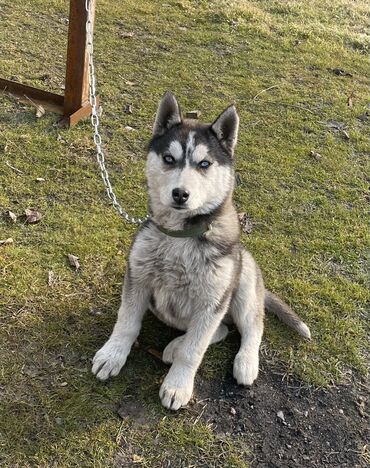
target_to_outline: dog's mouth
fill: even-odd
[[[172,209],[173,208],[177,210],[184,210],[189,209],[185,206],[176,205],[172,205]]]

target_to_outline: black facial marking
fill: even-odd
[[[162,157],[166,152],[170,153],[169,148],[173,141],[178,141],[181,145],[183,149],[183,154],[185,154],[190,131],[194,133],[194,145],[203,144],[208,148],[209,160],[211,163],[216,161],[221,165],[226,165],[231,166],[233,162],[232,156],[218,140],[210,125],[201,123],[197,121],[186,120],[181,123],[173,126],[167,132],[160,136],[153,136],[148,145],[148,151],[153,151]],[[183,168],[185,165],[185,158],[190,159],[191,155],[187,154],[180,161],[176,161],[175,165],[169,166],[169,169],[174,168]],[[191,164],[198,167],[198,163]],[[204,169],[199,168],[199,170],[204,171]]]

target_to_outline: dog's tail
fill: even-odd
[[[299,334],[308,339],[311,339],[311,335],[310,331],[308,327],[292,309],[283,301],[277,296],[271,292],[266,290],[265,293],[264,305],[267,310],[277,316],[281,321],[285,323],[299,333]]]

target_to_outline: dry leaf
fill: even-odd
[[[347,104],[349,107],[353,107],[353,95],[350,95],[347,99]]]
[[[37,105],[36,108],[36,118],[41,118],[45,113],[45,108],[41,105]]]
[[[132,462],[135,463],[139,463],[143,462],[144,458],[143,460],[143,457],[139,456],[140,455],[133,454],[132,458]]]
[[[130,86],[134,86],[135,84],[136,83],[128,80],[126,80],[125,83],[126,84]]]
[[[348,133],[344,130],[342,130],[342,134],[345,140],[350,140],[350,137]]]
[[[130,38],[134,37],[135,33],[134,35],[134,32],[124,32],[120,34],[120,37],[125,38]]]
[[[48,274],[48,286],[50,287],[54,285],[55,281],[55,276],[53,272],[54,271],[49,271]]]
[[[14,243],[14,240],[12,238],[8,238],[4,240],[0,240],[0,245],[9,245]]]
[[[253,229],[255,224],[248,214],[246,213],[238,213],[239,221],[243,232],[247,234],[249,234],[251,233]]]
[[[30,224],[34,224],[39,222],[42,218],[42,217],[41,213],[36,210],[32,209],[33,208],[29,208],[25,210],[26,222],[26,223]]]
[[[36,181],[39,182],[43,182],[46,180],[44,178],[40,177],[36,178]]]
[[[193,119],[199,119],[201,115],[201,112],[198,110],[194,110],[192,111],[186,112],[186,118]]]
[[[160,360],[162,361],[162,353],[161,353],[157,350],[154,348],[150,348],[146,351],[148,351],[148,353]]]
[[[287,424],[285,418],[283,411],[282,412],[281,410],[277,412],[277,417],[281,420],[284,425],[286,425]]]
[[[364,112],[364,113],[357,116],[357,119],[361,121],[361,122],[365,122],[365,121],[369,120],[370,114],[370,112],[368,111]]]
[[[79,259],[79,258],[71,254],[68,254],[68,258],[70,265],[76,269],[76,271],[80,268]]]
[[[341,131],[344,127],[344,123],[339,122],[337,121],[331,120],[326,123],[326,125],[327,127],[334,130]]]
[[[240,186],[242,183],[242,178],[240,174],[241,173],[235,172],[235,182],[236,186]]]
[[[14,213],[9,210],[7,211],[7,215],[12,222],[15,223],[16,223],[17,219],[17,217]]]
[[[128,126],[126,126],[123,128],[128,131],[132,131],[135,129],[132,127],[127,125]]]
[[[124,112],[128,114],[132,114],[132,105],[130,104],[126,104],[124,107]]]
[[[353,76],[352,73],[346,71],[340,68],[335,68],[330,70],[335,74],[339,76],[346,76],[351,77]]]
[[[309,154],[312,158],[318,161],[321,159],[321,155],[318,153],[312,150],[311,150]]]

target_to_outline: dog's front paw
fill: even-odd
[[[233,368],[233,373],[234,377],[239,385],[250,385],[254,382],[258,375],[259,367],[259,361],[258,356],[249,356],[245,354],[240,354],[238,353],[235,358]]]
[[[95,374],[98,379],[105,380],[112,376],[116,376],[124,365],[128,356],[130,349],[124,342],[117,342],[108,340],[105,344],[95,355],[93,359],[92,373]]]
[[[192,395],[194,382],[193,378],[183,379],[185,378],[174,379],[167,375],[160,389],[159,393],[161,400],[163,406],[169,409],[176,411],[181,407],[186,405],[189,401]]]

